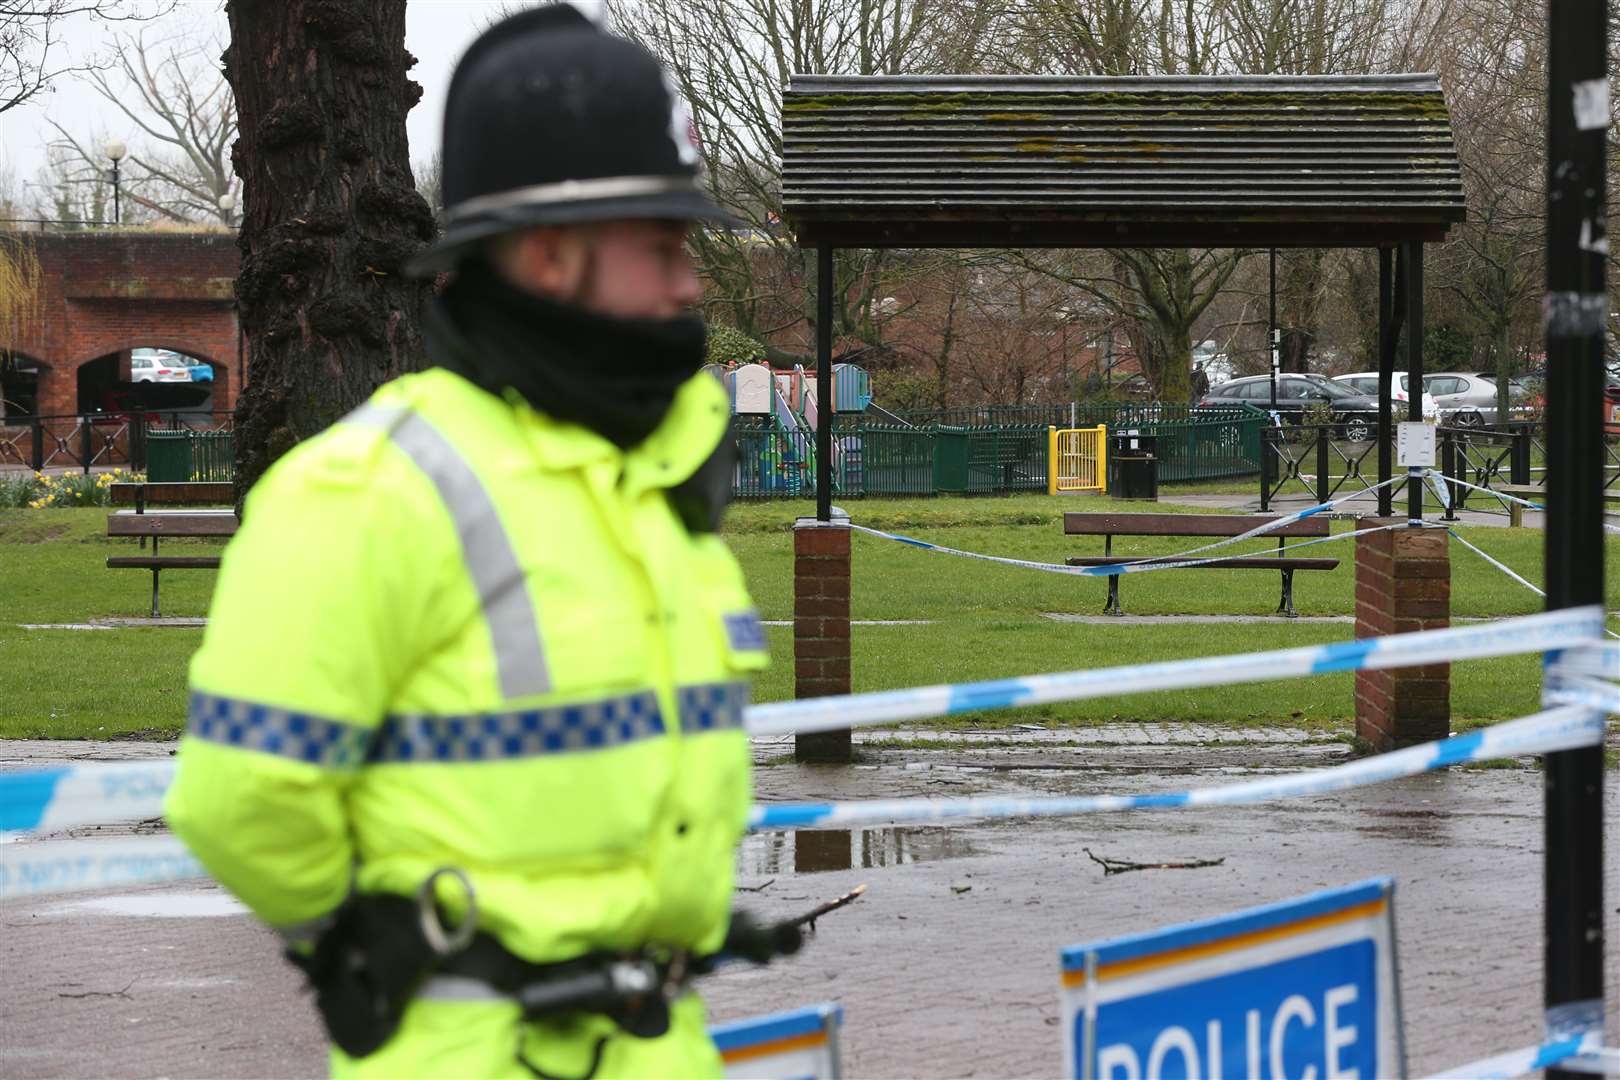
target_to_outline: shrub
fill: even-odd
[[[70,507],[104,507],[111,504],[110,486],[115,483],[144,480],[144,475],[119,469],[106,472],[93,474],[69,473],[50,475],[39,473],[23,473],[14,478],[0,479],[0,506],[40,509]]]
[[[708,328],[706,362],[723,366],[763,362],[766,355],[765,346],[734,327],[711,323]]]

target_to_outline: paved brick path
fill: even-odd
[[[1534,1041],[1539,1036],[1541,773],[1519,770],[1447,772],[1329,797],[1254,808],[1156,812],[1044,822],[751,837],[739,853],[740,884],[765,889],[739,895],[741,904],[773,917],[795,913],[864,881],[870,893],[852,908],[827,918],[803,955],[767,970],[727,970],[706,986],[712,1014],[721,1020],[828,999],[844,1004],[846,1062],[850,1076],[1054,1076],[1061,1067],[1056,998],[1058,950],[1080,940],[1214,914],[1384,873],[1395,875],[1410,1064],[1415,1075]],[[207,913],[225,907],[217,890],[195,885],[132,894],[163,897],[173,917],[107,913],[106,901],[77,896],[0,903],[0,1076],[318,1076],[325,1064],[315,1017],[269,934],[243,915]],[[1169,790],[1263,772],[1318,765],[1343,751],[1321,740],[1277,737],[1153,744],[1154,725],[1128,725],[1118,732],[1063,732],[1020,749],[970,744],[957,751],[884,750],[851,769],[777,764],[757,770],[758,792],[768,799]],[[1082,849],[1140,861],[1225,857],[1220,868],[1104,875]],[[1611,838],[1606,869],[1609,911],[1620,905],[1620,841]],[[0,764],[46,756],[0,744]],[[1093,737],[1093,746],[1065,745],[1056,736]],[[1620,797],[1620,778],[1609,774],[1609,803]],[[1609,973],[1620,957],[1611,931]]]

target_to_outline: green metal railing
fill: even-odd
[[[1002,431],[1033,429],[1107,426],[1110,435],[1133,432],[1158,437],[1158,481],[1174,483],[1258,474],[1263,459],[1259,432],[1268,422],[1265,412],[1244,403],[1210,409],[1177,404],[1119,402],[1115,403],[1034,406],[1018,405],[984,405],[903,414],[909,420],[928,427],[975,425],[993,426]],[[997,490],[1030,490],[1021,472],[1016,485]]]
[[[833,431],[833,481],[835,493],[843,497],[916,495],[929,496],[941,493],[989,494],[1013,491],[1042,491],[1046,490],[1047,434],[1046,426],[906,427],[873,423],[860,417],[840,417]],[[764,418],[738,417],[738,461],[732,490],[738,498],[807,497],[815,492],[815,436],[811,431],[785,431]]]
[[[229,481],[234,478],[234,434],[228,431],[151,430],[146,433],[145,444],[148,479],[152,482]]]

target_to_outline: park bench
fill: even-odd
[[[1546,505],[1546,489],[1544,485],[1530,485],[1496,484],[1491,489],[1502,494]],[[1527,508],[1517,502],[1508,502],[1508,508],[1511,527],[1521,527],[1523,523],[1523,516]],[[1620,503],[1620,492],[1606,491],[1602,492],[1602,499],[1608,503]]]
[[[1074,536],[1104,536],[1105,555],[1067,557],[1068,566],[1108,566],[1155,560],[1162,557],[1114,556],[1111,549],[1114,536],[1186,537],[1205,541],[1241,535],[1276,519],[1269,516],[1142,513],[1064,513],[1064,534]],[[1296,617],[1293,601],[1293,574],[1300,570],[1330,571],[1338,567],[1339,559],[1298,557],[1280,554],[1275,556],[1224,556],[1188,569],[1249,569],[1281,571],[1282,588],[1278,614]],[[1280,553],[1286,538],[1323,537],[1330,535],[1330,522],[1324,518],[1309,518],[1279,527],[1265,536],[1277,536]],[[1123,615],[1119,598],[1120,574],[1108,577],[1108,599],[1104,614]]]
[[[137,512],[119,511],[107,517],[108,537],[134,537],[151,540],[151,554],[135,556],[112,556],[107,559],[107,568],[148,569],[152,575],[152,618],[159,617],[159,587],[161,571],[167,569],[218,569],[220,556],[176,556],[159,554],[158,541],[163,538],[232,537],[237,530],[238,520],[233,510],[184,511],[145,513],[143,503]],[[207,486],[208,485],[146,485],[160,487]]]

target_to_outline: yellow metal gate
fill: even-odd
[[[1049,428],[1049,493],[1080,491],[1106,492],[1106,424],[1093,428],[1071,429]]]

